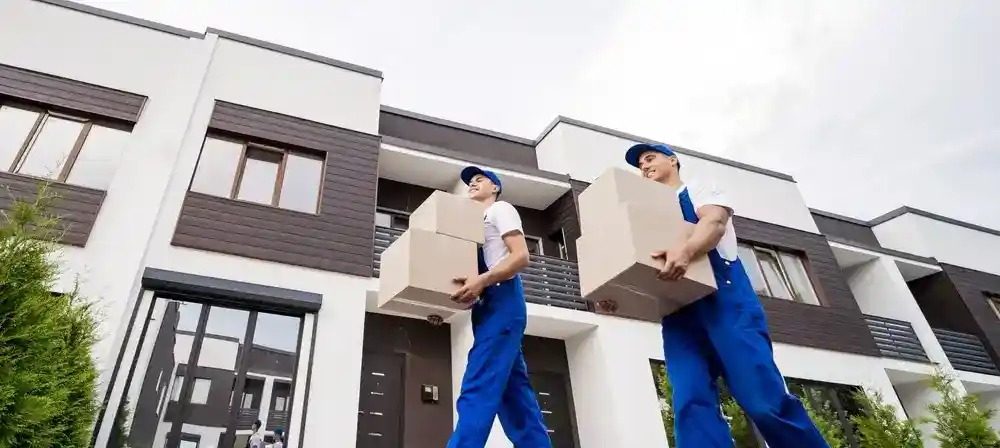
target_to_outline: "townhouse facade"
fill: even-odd
[[[406,229],[408,216],[433,190],[460,191],[459,170],[470,163],[493,168],[504,178],[504,198],[519,208],[533,258],[524,276],[530,317],[523,350],[555,447],[667,447],[653,371],[663,361],[659,325],[594,313],[580,296],[574,241],[580,236],[575,197],[608,166],[622,166],[622,149],[645,138],[560,116],[532,140],[381,105],[381,72],[216,29],[195,33],[62,0],[15,0],[0,3],[0,182],[5,188],[2,209],[15,198],[30,199],[42,183],[50,183],[65,230],[58,261],[63,270],[55,292],[78,288],[103,314],[94,355],[101,373],[94,447],[243,447],[257,420],[269,441],[283,433],[286,447],[443,447],[455,420],[454,405],[473,331],[467,315],[460,314],[441,325],[377,308],[379,254]],[[808,208],[791,176],[678,147],[686,174],[711,179],[731,197],[742,258],[768,314],[777,362],[791,385],[850,413],[849,390],[863,386],[879,392],[904,416],[923,417],[936,398],[925,382],[937,367],[955,376],[963,393],[978,394],[982,405],[1000,409],[1000,264],[989,255],[1000,249],[1000,232],[906,207],[867,222]],[[510,446],[496,424],[488,446]]]

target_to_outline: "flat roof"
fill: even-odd
[[[869,226],[875,226],[886,222],[908,213],[910,213],[961,227],[986,233],[993,235],[1000,236],[1000,230],[995,229],[967,222],[919,209],[907,206],[903,206],[875,218],[869,221]]]
[[[34,1],[68,9],[120,22],[182,37],[203,39],[207,34],[215,34],[226,39],[269,50],[360,73],[379,78],[384,78],[381,71],[281,45],[242,35],[213,28],[207,28],[205,32],[201,33],[106,10],[66,0],[34,0]]]
[[[411,111],[388,106],[383,104],[380,109],[384,112],[430,123],[453,128],[509,141],[520,144],[534,147],[537,142],[526,138],[503,133],[441,118],[431,116]]]
[[[560,115],[551,122],[536,139],[536,143],[544,139],[560,122],[575,126],[580,127],[634,141],[668,145],[677,152],[683,154],[738,168],[791,182],[795,182],[794,178],[790,175],[723,158],[670,144],[624,132]]]

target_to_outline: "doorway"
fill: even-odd
[[[405,360],[402,354],[369,354],[365,353],[362,364],[362,373],[358,417],[357,448],[394,448],[402,446],[403,375]]]
[[[244,448],[253,434],[270,443],[287,434],[303,317],[198,303],[182,300],[157,298],[154,303],[130,385],[113,427],[110,447],[126,445],[135,448]]]

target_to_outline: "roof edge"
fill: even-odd
[[[139,18],[67,0],[33,0],[37,2],[68,9],[117,21],[174,35],[190,38],[202,38],[203,34],[197,32]]]
[[[879,216],[869,221],[870,225],[873,227],[909,213],[931,219],[977,231],[990,234],[996,236],[1000,236],[1000,230],[995,229],[963,221],[934,213],[919,209],[907,206],[903,206]]]
[[[859,243],[845,238],[828,235],[824,235],[829,242],[835,243],[883,254],[911,261],[940,266],[941,264],[935,257],[927,257],[882,247],[876,247]]]
[[[682,154],[707,160],[745,170],[795,183],[795,179],[791,175],[735,161],[666,143],[598,125],[563,116],[559,116],[553,120],[539,136],[536,143],[544,139],[560,122],[633,141],[668,145],[677,152]]]
[[[431,116],[382,104],[380,108],[381,111],[438,125],[445,126],[488,136],[530,146],[534,148],[536,141],[522,137],[511,135],[450,120]]]
[[[813,208],[809,208],[810,213],[833,219],[867,227],[871,227],[872,225],[870,222],[826,211]]]
[[[378,70],[346,62],[339,60],[274,43],[215,28],[210,27],[206,29],[206,34],[210,33],[226,39],[265,49],[313,61],[343,69],[348,70],[383,79],[383,73]]]

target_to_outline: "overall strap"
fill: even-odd
[[[685,188],[678,194],[678,198],[683,215],[685,220],[692,223],[698,223],[699,220],[696,211],[695,207],[689,195],[687,187],[683,187]]]

